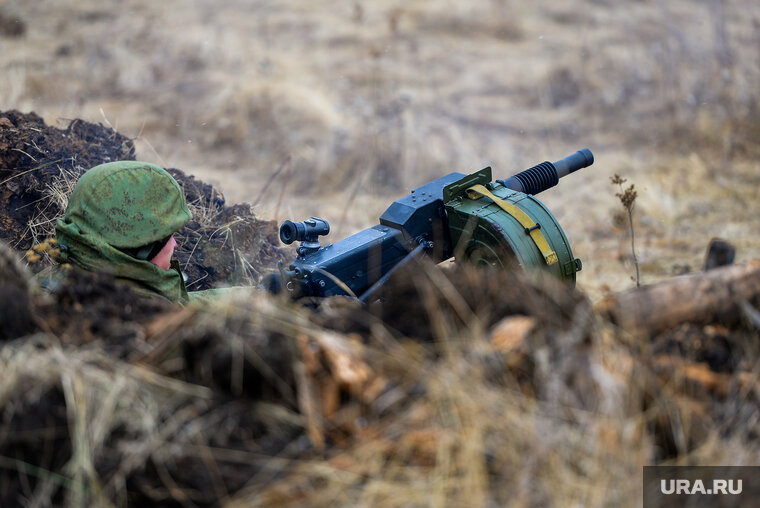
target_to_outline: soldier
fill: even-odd
[[[178,263],[172,256],[177,244],[173,235],[192,218],[183,191],[173,177],[163,169],[153,164],[135,161],[120,161],[100,165],[88,170],[78,181],[71,195],[63,218],[58,220],[55,228],[59,251],[57,258],[60,263],[66,263],[88,271],[107,271],[143,295],[159,295],[172,301],[184,304],[190,300]],[[61,279],[60,268],[40,274],[40,286],[53,291]]]

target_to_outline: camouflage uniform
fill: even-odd
[[[164,270],[149,262],[134,257],[126,252],[167,238],[187,223],[191,218],[182,189],[171,175],[161,168],[152,164],[134,161],[120,161],[97,166],[89,170],[80,178],[71,195],[64,217],[56,222],[56,236],[60,250],[58,260],[88,271],[107,271],[139,292],[148,295],[160,295],[172,301],[184,304],[190,300],[176,259],[172,261],[171,270]],[[41,286],[54,290],[58,276],[48,275],[41,278]]]

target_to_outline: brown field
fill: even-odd
[[[516,0],[335,2],[295,0],[0,0],[0,110],[34,111],[54,126],[79,118],[108,125],[134,140],[138,159],[182,169],[218,187],[230,202],[255,202],[259,217],[278,220],[321,216],[332,224],[332,242],[373,224],[389,204],[415,187],[451,171],[472,172],[490,164],[500,178],[589,146],[597,161],[540,196],[562,225],[584,267],[577,285],[591,300],[635,286],[627,218],[609,178],[618,173],[635,185],[634,227],[642,284],[701,270],[708,240],[720,236],[737,246],[737,263],[760,259],[760,8],[751,0],[654,1],[573,0],[526,2]],[[232,506],[318,505],[379,506],[513,505],[518,506],[638,506],[640,465],[663,460],[686,464],[760,463],[756,437],[759,391],[723,392],[720,404],[699,393],[679,391],[695,377],[670,377],[657,397],[651,358],[603,324],[588,325],[580,338],[594,336],[593,352],[572,337],[573,313],[551,324],[587,368],[599,400],[566,399],[583,391],[583,375],[565,392],[550,383],[567,382],[548,366],[575,369],[570,363],[531,350],[541,390],[484,383],[475,398],[468,389],[488,375],[460,349],[463,336],[491,333],[483,329],[454,332],[441,360],[427,364],[417,346],[376,350],[380,373],[399,376],[406,390],[419,369],[429,378],[426,402],[406,407],[393,422],[383,413],[337,447],[343,451],[293,463],[266,462],[240,492],[226,492],[224,482],[213,485],[213,502],[200,501],[167,480],[157,465],[163,486],[149,491],[184,506],[225,501]],[[204,369],[163,387],[152,370],[107,359],[90,350],[73,351],[67,364],[53,351],[35,356],[33,344],[6,350],[3,366],[31,359],[6,379],[48,382],[41,370],[62,381],[70,419],[96,436],[75,435],[72,442],[94,447],[77,450],[64,474],[93,490],[72,490],[66,502],[129,504],[120,484],[146,456],[171,470],[172,447],[198,445],[198,457],[214,443],[166,437],[192,425],[207,425],[196,433],[251,416],[242,410],[220,424],[210,413],[192,420],[208,408]],[[128,467],[99,485],[87,453],[100,457],[105,434],[122,426],[141,436],[121,456]],[[287,312],[259,299],[265,321],[254,323],[263,334],[325,340],[301,313],[289,329]],[[223,340],[225,327],[243,323],[253,304],[234,302],[217,325],[206,315],[187,318],[199,332],[172,335],[172,340]],[[742,371],[758,377],[756,342],[741,342],[748,352]],[[228,463],[263,463],[263,449],[227,456]],[[658,456],[658,426],[668,427],[674,453]],[[510,475],[510,493],[499,491],[486,469]],[[83,410],[94,400],[111,403],[115,417]],[[692,421],[668,419],[669,407],[691,412]],[[155,408],[162,404],[185,411],[172,420]],[[339,326],[339,342],[365,333]],[[714,414],[735,409],[737,419],[709,420]],[[171,357],[151,366],[174,374]],[[647,412],[631,401],[655,397]],[[129,413],[140,411],[144,419],[129,427]],[[733,335],[721,328],[704,332],[711,337]],[[46,506],[37,490],[29,505]],[[280,423],[296,416],[272,411]],[[735,334],[757,340],[757,329]],[[121,395],[131,401],[122,408],[114,400]],[[486,462],[483,450],[501,449]],[[342,413],[341,425],[360,414]],[[0,456],[0,469],[16,467]],[[372,327],[372,339],[385,337]]]
[[[504,177],[546,159],[555,160],[583,146],[593,149],[597,163],[541,196],[563,225],[585,267],[579,284],[596,298],[604,284],[615,290],[630,287],[633,270],[610,176],[617,172],[636,185],[639,193],[635,216],[643,281],[651,282],[685,270],[699,270],[707,241],[717,235],[737,244],[739,261],[760,257],[757,142],[760,131],[760,31],[757,11],[748,0],[688,2],[549,2],[485,1],[393,2],[212,1],[36,2],[8,0],[1,6],[4,17],[18,16],[27,27],[23,37],[0,37],[0,109],[34,110],[52,124],[74,118],[107,123],[136,140],[139,158],[183,169],[218,186],[231,202],[256,201],[265,182],[279,167],[286,166],[259,201],[261,216],[279,219],[322,215],[333,224],[333,241],[372,224],[391,201],[419,185],[450,171],[473,171],[490,164]]]

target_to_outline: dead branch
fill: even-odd
[[[597,309],[624,330],[637,334],[651,334],[664,331],[682,323],[706,324],[719,322],[730,323],[741,319],[741,302],[746,301],[757,307],[760,302],[760,259],[743,265],[733,265],[715,269],[708,272],[688,275],[651,285],[626,291],[607,298],[597,305]]]

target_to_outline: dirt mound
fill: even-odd
[[[557,475],[583,463],[570,485],[611,487],[639,472],[641,464],[708,453],[718,461],[737,450],[757,450],[754,422],[760,413],[759,388],[753,369],[759,357],[752,328],[684,325],[644,340],[634,340],[599,317],[583,294],[556,281],[464,267],[445,269],[424,263],[393,279],[380,302],[366,308],[342,297],[322,301],[316,312],[257,291],[184,308],[134,294],[107,275],[71,271],[55,294],[27,297],[35,328],[18,332],[27,337],[2,344],[0,370],[4,375],[0,452],[0,505],[45,498],[50,504],[219,505],[322,505],[337,504],[423,504],[439,480],[450,485],[453,504],[467,504],[474,494],[503,506],[518,492],[533,503],[553,505],[580,492],[556,481]],[[6,278],[26,296],[27,273],[15,266]],[[405,492],[399,502],[387,501],[398,491]],[[636,482],[626,492],[634,496],[640,488]]]
[[[163,503],[213,506],[230,493],[238,491],[265,468],[270,457],[290,458],[305,457],[312,448],[299,426],[294,367],[298,362],[291,340],[276,329],[276,321],[253,323],[249,318],[254,305],[246,299],[238,305],[181,309],[161,299],[140,296],[108,274],[68,270],[54,294],[28,294],[28,274],[7,271],[28,302],[35,324],[26,330],[7,330],[3,320],[4,339],[27,335],[23,340],[4,342],[0,362],[7,390],[0,397],[4,437],[0,445],[0,505],[16,505],[23,499],[44,498],[49,505],[99,504],[92,495],[84,468],[94,467],[100,483],[97,495],[114,502],[125,498],[138,507]],[[81,463],[73,451],[82,444],[80,431],[96,424],[100,443],[90,450],[95,454]],[[274,311],[306,324],[304,309],[294,307]],[[77,403],[83,412],[66,410]],[[164,443],[157,447],[149,443],[157,439]],[[166,445],[175,451],[159,451]]]
[[[162,312],[166,312],[172,308],[170,302],[157,298],[141,298],[126,285],[117,283],[111,274],[103,273],[93,273],[72,269],[68,269],[60,285],[56,288],[55,297],[38,297],[36,304],[37,321],[44,324],[44,330],[59,338],[63,344],[81,345],[91,343],[97,343],[110,353],[121,356],[139,346],[138,342],[144,338],[139,329]]]
[[[82,467],[89,467],[74,457],[83,429],[96,424],[100,438],[89,461],[99,477],[98,499],[126,499],[137,507],[163,503],[213,506],[230,492],[236,492],[265,467],[268,457],[296,458],[312,449],[295,418],[298,407],[294,377],[297,360],[291,340],[273,327],[274,322],[253,324],[249,319],[252,303],[245,299],[239,307],[180,308],[164,300],[139,295],[107,274],[66,269],[54,294],[30,292],[29,274],[14,258],[13,251],[0,243],[0,260],[8,260],[0,274],[0,288],[13,287],[14,293],[0,292],[1,367],[7,390],[0,397],[3,430],[8,432],[0,444],[0,484],[0,506],[10,506],[32,498],[43,498],[48,505],[101,504],[91,498]],[[27,327],[11,327],[19,318],[2,312],[13,297],[30,317]],[[160,452],[148,443],[157,438],[175,450],[171,453]],[[304,322],[303,309],[292,307],[293,316]],[[102,411],[88,404],[109,399]],[[67,410],[71,404],[81,404],[78,416]],[[206,454],[213,449],[221,451],[221,458]],[[93,502],[78,502],[80,495]]]
[[[15,252],[0,241],[0,341],[26,335],[32,332],[34,328],[31,319],[29,299],[29,294],[28,272],[21,264]]]
[[[154,373],[145,367],[121,362],[94,350],[62,351],[44,339],[6,346],[6,356],[19,364],[3,403],[3,430],[7,432],[0,446],[5,474],[0,474],[0,502],[4,506],[16,506],[24,500],[41,499],[40,506],[77,506],[119,503],[140,506],[215,506],[231,492],[237,492],[267,465],[263,457],[281,454],[284,460],[294,454],[283,451],[284,445],[293,441],[296,427],[252,404]],[[99,434],[97,446],[90,448],[81,432],[88,428]],[[82,444],[94,454],[87,458],[74,451]],[[104,401],[110,397],[111,401],[100,408],[90,405],[96,400]],[[97,493],[89,487],[96,471]]]
[[[47,126],[42,119],[34,113],[24,114],[17,111],[0,112],[0,226],[0,238],[18,250],[26,250],[52,232],[54,218],[62,215],[67,195],[80,175],[87,169],[101,163],[124,159],[134,159],[134,146],[130,140],[108,128],[74,119],[65,130]]]
[[[49,126],[35,113],[23,114],[17,111],[0,112],[0,238],[22,253],[53,234],[55,219],[63,214],[69,194],[79,177],[88,169],[99,164],[119,160],[135,160],[135,149],[131,140],[103,125],[74,120],[64,130]],[[176,168],[168,168],[183,189],[194,218],[176,237],[179,245],[176,255],[187,276],[189,290],[201,290],[219,286],[256,283],[264,271],[286,255],[278,246],[276,226],[271,222],[258,220],[248,204],[227,206],[221,192]],[[39,271],[45,264],[41,264],[32,268]]]
[[[175,254],[183,271],[187,276],[187,287],[191,292],[215,287],[237,285],[250,285],[258,282],[263,274],[273,269],[277,261],[293,256],[279,245],[278,229],[274,221],[262,221],[256,218],[250,206],[246,204],[227,206],[214,205],[201,209],[191,203],[190,207],[194,217],[175,237],[178,243]]]
[[[485,328],[490,328],[505,316],[512,315],[535,316],[547,329],[560,330],[568,328],[580,305],[587,308],[590,304],[584,295],[571,287],[549,278],[529,279],[523,272],[486,269],[474,269],[469,266],[455,266],[445,270],[437,270],[424,263],[393,278],[383,291],[379,314],[383,321],[390,323],[405,335],[434,340],[436,331],[430,327],[431,313],[440,313],[440,317],[454,320],[446,323],[446,330],[451,330],[477,319]],[[413,272],[423,270],[425,277],[418,276]],[[431,286],[438,288],[442,290],[431,290]]]

